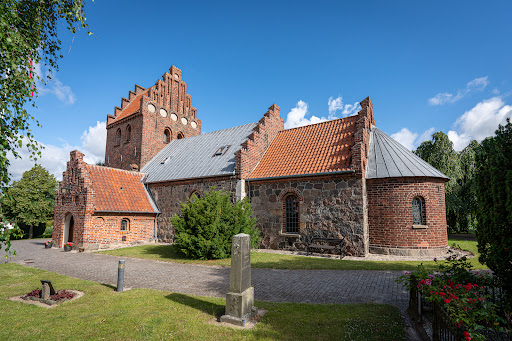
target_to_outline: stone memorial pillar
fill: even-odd
[[[256,309],[254,306],[254,289],[251,285],[250,239],[250,235],[241,233],[233,236],[232,247],[231,269],[230,276],[230,287],[229,291],[226,295],[226,311],[225,315],[221,316],[220,321],[242,326],[251,319]]]

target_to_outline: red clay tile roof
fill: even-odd
[[[143,95],[147,94],[148,90],[147,88],[146,90],[135,97],[128,105],[128,106],[123,109],[115,118],[110,124],[111,124],[131,115],[137,112],[140,108],[140,99],[141,99]]]
[[[342,171],[350,169],[351,155],[351,149],[354,144],[354,137],[357,115],[346,118],[280,131],[277,135],[257,166],[247,179],[252,179],[307,174]]]
[[[143,173],[133,172],[88,164],[87,167],[95,194],[95,211],[122,212],[156,213],[151,204],[150,199],[141,181],[144,175]]]

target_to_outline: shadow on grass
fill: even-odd
[[[175,302],[179,304],[183,304],[203,312],[212,316],[218,319],[224,314],[225,310],[225,305],[215,303],[203,300],[198,296],[191,296],[183,294],[177,293],[173,293],[164,297]]]
[[[149,245],[145,247],[142,253],[143,254],[158,255],[160,258],[170,260],[193,261],[193,259],[187,256],[182,253],[173,245]]]
[[[116,289],[117,291],[117,287],[113,285],[105,283],[99,283],[103,286],[111,289],[115,291]]]

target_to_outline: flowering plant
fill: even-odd
[[[73,247],[75,244],[72,242],[68,242],[64,244],[65,248],[66,246],[69,247]]]
[[[488,288],[489,285],[495,285],[494,277],[486,272],[474,272],[469,270],[473,267],[464,257],[460,258],[451,255],[445,263],[439,263],[437,271],[428,271],[422,264],[413,271],[404,273],[397,281],[410,290],[414,288],[418,289],[427,300],[437,303],[445,310],[457,327],[464,329],[464,341],[485,340],[485,336],[480,333],[483,329],[489,328],[498,331],[510,327],[507,321],[499,315],[507,316],[506,307],[498,307],[496,303],[491,301]]]
[[[48,240],[50,241],[47,241],[46,240],[45,245],[53,245],[54,241],[53,243],[53,240]]]

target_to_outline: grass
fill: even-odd
[[[289,269],[305,269],[309,270],[314,269],[339,270],[412,270],[418,265],[423,263],[427,269],[436,269],[439,262],[429,261],[361,261],[345,260],[298,256],[257,252],[251,252],[251,267],[256,268]],[[230,266],[230,259],[214,260],[196,260],[188,258],[182,254],[171,245],[145,245],[99,252],[116,256],[137,258],[172,262],[179,263],[224,266]],[[478,255],[477,242],[469,240],[449,240],[450,246],[455,243],[465,250],[471,251],[473,254]],[[475,269],[487,269],[486,266],[478,262],[478,257],[468,259]]]
[[[225,300],[220,298],[201,297],[148,289],[137,289],[116,293],[111,286],[73,278],[42,270],[14,264],[0,264],[0,319],[2,326],[0,330],[0,340],[160,340],[164,339],[183,340],[372,340],[404,340],[404,328],[397,308],[389,305],[367,304],[328,305],[256,302],[257,306],[269,311],[254,329],[240,330],[209,323],[224,312]],[[73,289],[85,292],[84,297],[50,309],[7,300],[7,297],[22,295],[41,286],[40,279],[50,279],[57,289]]]

